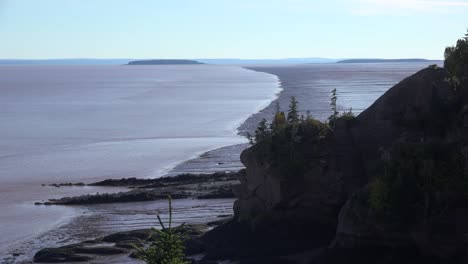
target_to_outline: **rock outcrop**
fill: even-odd
[[[139,229],[135,230],[115,233],[104,237],[64,246],[56,248],[46,248],[39,251],[34,255],[34,263],[62,263],[79,262],[116,263],[133,263],[132,258],[133,258],[134,246],[144,246],[149,244],[158,237],[151,229]],[[204,246],[200,237],[209,227],[205,225],[187,225],[182,228],[186,234],[186,239],[184,244],[186,256],[190,256],[204,252]]]
[[[391,89],[358,117],[359,124],[353,131],[360,152],[367,168],[371,167],[382,153],[378,153],[396,143],[413,143],[436,142],[443,145],[454,141],[458,144],[466,144],[464,137],[463,120],[457,108],[457,95],[455,89],[449,85],[447,72],[443,69],[427,68],[406,79]],[[468,206],[464,204],[458,204],[454,207],[446,208],[444,213],[439,216],[421,220],[413,225],[408,225],[402,230],[388,224],[388,220],[378,217],[367,201],[369,200],[369,185],[366,185],[353,195],[342,208],[339,217],[336,237],[331,247],[337,250],[363,248],[378,248],[382,251],[391,252],[391,256],[395,258],[399,253],[413,250],[413,257],[417,256],[421,259],[431,257],[431,262],[438,263],[461,263],[466,256],[467,236],[467,218]],[[456,196],[456,191],[448,191],[449,195]],[[369,175],[369,183],[373,175]]]
[[[381,150],[387,148],[396,141],[421,141],[433,138],[444,138],[450,127],[452,115],[455,111],[452,104],[455,98],[455,93],[446,80],[450,76],[443,68],[426,68],[400,82],[389,90],[358,116],[358,125],[353,128],[353,137],[359,152],[362,156],[364,165],[368,167],[381,156]]]
[[[211,245],[209,252],[215,253],[212,259],[220,259],[223,251],[230,257],[243,258],[268,254],[266,248],[280,256],[321,248],[320,254],[316,252],[306,260],[312,263],[342,263],[353,259],[362,263],[392,263],[427,260],[437,264],[448,260],[459,261],[465,253],[468,224],[464,224],[467,219],[468,206],[450,212],[442,219],[420,223],[405,230],[399,230],[381,220],[369,207],[369,185],[373,178],[372,169],[381,158],[384,150],[399,142],[443,142],[462,137],[465,116],[460,117],[456,92],[447,80],[449,76],[445,69],[430,67],[407,78],[389,90],[351,123],[344,120],[337,120],[331,140],[321,147],[314,157],[309,158],[307,169],[300,174],[285,177],[270,163],[258,157],[255,146],[244,151],[240,157],[246,168],[246,174],[240,175],[240,184],[232,188],[238,198],[234,206],[235,220],[210,232],[205,236]],[[227,236],[233,239],[221,242],[217,238]],[[258,250],[251,251],[253,242]]]
[[[111,203],[120,203],[146,201],[165,200],[170,194],[173,199],[182,199],[191,198],[206,199],[235,198],[230,186],[237,183],[238,174],[244,174],[244,169],[237,172],[220,172],[209,174],[183,174],[172,177],[165,177],[154,179],[140,179],[134,178],[110,179],[99,182],[88,184],[92,186],[127,187],[133,190],[116,193],[106,193],[69,197],[65,197],[58,199],[50,199],[46,202],[36,202],[35,205],[81,205]],[[51,185],[56,187],[65,186],[76,186],[76,184],[67,183],[65,184],[57,184]]]

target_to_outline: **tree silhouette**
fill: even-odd
[[[294,96],[292,96],[290,100],[290,103],[288,112],[287,117],[287,121],[291,124],[295,124],[299,122],[299,117],[297,108],[298,106],[298,102]]]
[[[329,124],[335,127],[335,122],[339,114],[337,110],[337,92],[336,88],[331,91],[330,104],[331,109],[333,113],[332,114],[328,119],[329,120]]]
[[[444,55],[445,59],[444,64],[444,68],[454,77],[461,80],[468,78],[468,29],[464,38],[458,40],[455,46],[447,47],[445,50]]]

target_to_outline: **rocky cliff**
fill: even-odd
[[[466,139],[467,113],[464,100],[450,82],[446,70],[435,67],[429,67],[407,78],[392,88],[352,122],[338,119],[326,141],[317,148],[317,143],[304,141],[299,144],[304,149],[315,149],[307,156],[305,168],[289,173],[279,170],[277,164],[264,158],[256,145],[244,151],[241,156],[247,172],[240,177],[240,184],[232,189],[238,198],[234,205],[235,219],[227,225],[217,229],[206,236],[206,241],[212,245],[211,252],[220,252],[231,246],[230,257],[257,256],[256,263],[275,252],[276,257],[310,251],[314,252],[299,259],[305,263],[342,263],[354,260],[363,263],[395,263],[428,260],[437,263],[465,260],[468,230],[468,204],[464,203],[465,193],[447,182],[464,183],[467,176],[466,163]],[[464,164],[464,169],[449,172],[443,168],[452,164],[452,158],[442,164],[424,151],[421,159],[415,158],[413,171],[420,172],[420,164],[443,174],[457,173],[457,177],[443,178],[437,188],[427,183],[435,184],[438,176],[415,178],[414,185],[420,196],[408,198],[408,202],[421,202],[421,206],[408,207],[415,213],[393,213],[398,209],[407,209],[381,193],[374,182],[379,180],[389,186],[385,193],[394,191],[401,177],[379,176],[376,169],[382,163],[387,174],[386,155],[398,166],[405,166],[403,160],[413,160],[394,150],[411,149],[416,145],[419,150],[435,149],[426,146],[451,146],[455,146],[456,164]],[[224,234],[236,239],[220,243],[216,238]],[[403,226],[395,224],[402,219],[408,220]],[[405,148],[395,148],[397,144],[410,145]],[[297,263],[290,260],[277,263]],[[386,216],[390,211],[395,219]],[[247,250],[254,245],[258,250]]]

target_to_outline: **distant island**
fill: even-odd
[[[319,58],[296,58],[274,59],[243,59],[221,58],[214,59],[196,58],[191,60],[178,60],[176,59],[156,60],[140,58],[127,58],[107,59],[85,58],[75,58],[53,59],[0,59],[0,65],[120,65],[124,64],[137,65],[155,65],[188,64],[208,64],[231,65],[257,65],[284,64],[322,63],[334,63],[341,59]],[[186,61],[190,61],[192,63],[185,63]]]
[[[424,59],[346,59],[348,60],[343,60],[336,62],[339,63],[397,63],[402,62],[406,63],[411,62],[427,62],[430,60]]]
[[[128,62],[128,65],[192,65],[205,64],[200,62],[192,60],[181,60],[173,59],[170,59],[166,60],[144,60],[132,61]]]

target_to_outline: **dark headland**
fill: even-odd
[[[127,64],[130,65],[194,65],[205,64],[200,62],[192,60],[182,60],[171,59],[167,60],[147,60],[131,61]]]
[[[409,59],[350,59],[338,61],[337,63],[401,63],[420,62],[428,62],[431,60],[416,58],[411,58]]]

